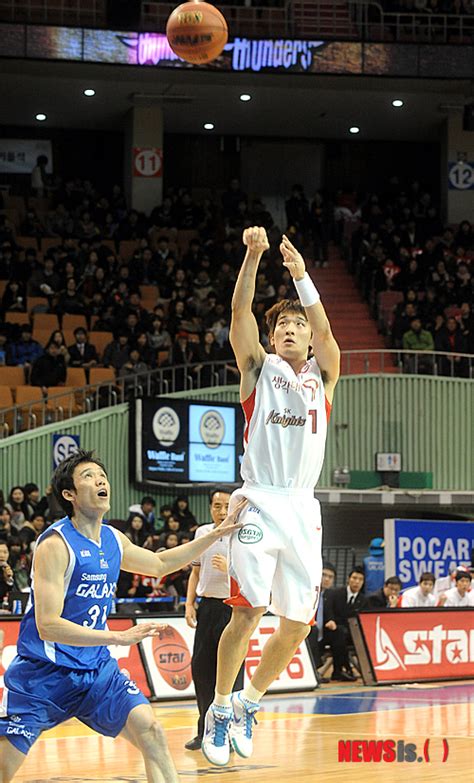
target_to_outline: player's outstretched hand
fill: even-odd
[[[258,253],[262,253],[269,249],[269,244],[265,228],[255,226],[250,228],[245,229],[243,233],[243,244],[247,246],[249,250]]]
[[[142,623],[124,631],[117,632],[116,644],[127,646],[137,643],[150,636],[158,636],[167,626],[166,624],[153,622],[146,623]]]
[[[283,258],[283,264],[289,271],[293,279],[300,280],[304,277],[306,269],[304,259],[298,251],[290,241],[286,235],[283,235],[281,245],[280,243],[280,248]]]
[[[222,523],[212,531],[214,537],[219,538],[224,535],[228,535],[233,533],[244,525],[238,521],[238,517],[245,506],[248,502],[246,498],[241,498],[233,509]]]

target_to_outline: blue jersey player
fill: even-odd
[[[219,528],[193,542],[157,554],[134,545],[121,533],[102,521],[110,506],[110,487],[105,468],[92,452],[80,450],[59,465],[53,477],[53,489],[67,516],[52,525],[38,540],[33,560],[31,598],[20,628],[17,655],[4,675],[5,689],[0,714],[0,780],[5,783],[11,780],[41,732],[75,716],[103,735],[124,737],[142,751],[149,783],[178,783],[178,777],[162,729],[154,717],[150,704],[134,683],[121,673],[107,646],[135,644],[147,637],[157,635],[163,626],[153,622],[144,623],[124,631],[108,631],[107,621],[121,568],[126,571],[159,577],[177,570],[202,554],[223,533],[230,534],[240,526],[236,521],[240,508],[236,509]]]

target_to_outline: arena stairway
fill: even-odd
[[[371,318],[368,305],[362,299],[354,278],[348,271],[337,247],[329,245],[328,266],[324,268],[311,265],[309,271],[312,278],[321,294],[321,298],[331,323],[332,329],[342,351],[378,349],[381,351],[386,349],[382,335],[378,333],[376,322]],[[398,368],[391,363],[390,355],[386,353],[383,359],[381,354],[361,355],[349,358],[344,357],[340,367],[343,375],[353,374],[387,372],[398,372]]]

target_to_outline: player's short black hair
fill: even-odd
[[[423,572],[420,577],[419,581],[420,585],[422,581],[429,581],[433,583],[434,584],[436,580],[436,579],[435,575],[431,572],[426,571],[428,572]]]
[[[356,565],[351,568],[349,572],[348,577],[355,573],[361,574],[364,578],[365,581],[365,574],[364,567],[361,565]]]
[[[216,494],[220,492],[225,493],[231,495],[233,491],[232,489],[226,486],[218,486],[209,491],[209,503],[212,504],[213,499]]]
[[[155,507],[156,504],[154,498],[151,496],[143,496],[141,500],[141,506],[143,506],[143,504],[148,503]]]
[[[273,305],[270,309],[265,312],[265,319],[269,334],[272,335],[274,331],[279,316],[285,312],[291,312],[303,316],[306,321],[308,321],[305,309],[298,300],[293,300],[285,299]]]
[[[66,489],[71,490],[75,489],[73,478],[74,471],[79,464],[91,462],[99,466],[107,475],[107,471],[103,463],[94,454],[93,450],[78,449],[75,453],[61,462],[56,469],[53,475],[51,483],[55,497],[65,512],[69,517],[73,512],[73,505],[63,497],[62,492]]]
[[[337,572],[335,567],[331,562],[327,561],[323,561],[322,569],[332,571],[335,576],[337,575]]]
[[[400,587],[401,590],[402,586],[402,583],[400,579],[396,576],[394,576],[387,578],[384,582],[384,586],[392,585],[396,585]]]
[[[468,571],[464,571],[458,570],[455,575],[455,579],[456,583],[460,580],[464,578],[471,580],[471,575]]]

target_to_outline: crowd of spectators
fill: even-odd
[[[378,609],[429,608],[440,607],[449,608],[474,607],[474,568],[463,565],[453,568],[449,576],[439,579],[431,572],[422,572],[417,586],[402,591],[402,582],[398,576],[383,577],[383,570],[379,572],[380,585],[374,590],[367,589],[370,574],[365,565],[355,566],[351,569],[344,586],[336,587],[336,569],[330,562],[323,562],[321,596],[313,628],[308,639],[316,665],[324,672],[327,655],[331,656],[332,670],[331,681],[355,681],[360,674],[348,620],[364,609]],[[328,681],[324,677],[320,678],[322,682]]]
[[[282,231],[260,198],[249,198],[235,178],[219,198],[205,198],[198,204],[185,189],[170,189],[149,217],[127,208],[121,188],[115,185],[107,195],[98,192],[90,181],[70,180],[50,193],[51,208],[42,212],[30,202],[18,232],[5,214],[0,214],[0,280],[5,282],[0,304],[0,363],[24,367],[28,382],[41,387],[64,385],[68,367],[89,370],[97,365],[112,368],[117,377],[132,377],[153,368],[182,365],[187,369],[173,373],[175,388],[183,388],[187,377],[202,387],[216,380],[209,363],[220,363],[219,382],[235,382],[237,374],[229,339],[231,297],[244,250],[241,240],[242,229],[255,224],[266,226],[271,246],[261,261],[257,275],[254,309],[263,345],[267,344],[263,313],[276,301],[295,295],[288,270],[282,266],[278,247]],[[452,353],[435,367],[432,357],[414,365],[408,354],[405,358],[405,370],[469,376],[470,364],[458,354],[474,354],[474,332],[472,316],[474,231],[467,219],[455,228],[443,226],[432,197],[415,181],[406,189],[393,179],[386,194],[337,193],[331,198],[319,190],[308,200],[301,185],[295,184],[286,201],[286,232],[316,265],[327,266],[329,242],[344,243],[351,225],[351,265],[364,295],[385,331],[391,348]],[[44,313],[56,314],[59,327],[38,341],[35,323]],[[388,295],[395,296],[396,310],[384,321],[383,305]],[[66,332],[64,328],[67,316],[83,318],[83,324]],[[101,331],[110,337],[106,345],[94,346]],[[29,247],[24,238],[35,240]],[[34,296],[33,310],[27,305]]]
[[[117,375],[131,375],[162,365],[192,364],[203,385],[211,380],[206,363],[223,361],[235,381],[236,371],[229,342],[230,302],[238,269],[243,257],[242,230],[255,223],[266,225],[272,244],[271,252],[263,259],[259,270],[254,311],[261,326],[265,310],[276,301],[293,293],[289,272],[280,264],[273,265],[282,233],[260,199],[249,199],[235,179],[216,202],[206,199],[198,206],[186,190],[169,190],[148,218],[134,210],[127,210],[122,190],[116,185],[108,196],[100,195],[88,181],[71,181],[52,193],[53,206],[41,215],[36,206],[29,206],[18,232],[5,214],[0,214],[0,281],[6,281],[0,303],[0,363],[24,366],[28,379],[37,386],[63,385],[67,367],[82,367],[87,370],[99,364],[113,368]],[[59,326],[42,344],[35,338],[35,314],[56,313]],[[84,326],[64,335],[65,316],[83,316]],[[113,335],[103,351],[95,350],[94,339],[100,331]],[[28,298],[35,297],[33,312],[28,313]],[[25,242],[25,238],[37,240],[40,249]],[[16,313],[15,324],[8,316]],[[56,372],[48,374],[56,362]]]
[[[442,352],[453,355],[439,359],[437,365],[433,356],[420,359],[408,354],[404,357],[404,371],[443,374],[469,377],[469,360],[458,354],[474,354],[473,278],[474,232],[471,222],[464,220],[455,228],[443,225],[431,196],[415,182],[406,190],[393,183],[393,190],[384,196],[373,194],[356,210],[360,224],[351,235],[351,264],[362,291],[387,338],[389,347],[409,351]]]
[[[52,487],[48,485],[43,496],[37,484],[29,483],[23,486],[13,486],[7,495],[0,489],[0,602],[6,612],[12,604],[12,594],[29,593],[31,564],[35,545],[40,534],[52,524],[64,516],[64,512],[53,493]],[[171,505],[163,504],[156,514],[156,502],[152,496],[144,496],[139,503],[131,504],[127,519],[112,519],[109,523],[120,529],[135,545],[142,546],[155,552],[177,546],[193,539],[198,523],[191,510],[186,496],[178,496]],[[136,598],[171,597],[175,599],[185,596],[190,568],[184,568],[160,580],[122,572],[117,589],[117,598]]]

